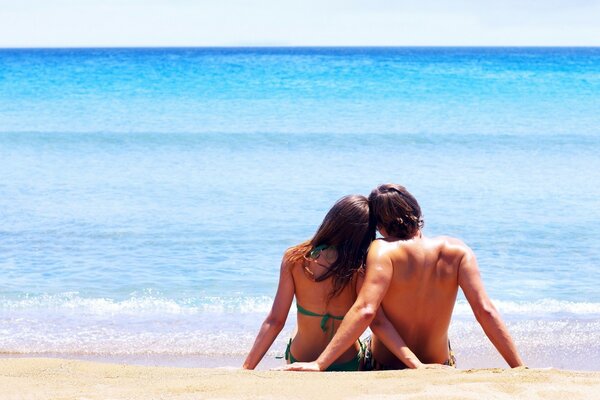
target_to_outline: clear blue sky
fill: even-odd
[[[226,46],[377,45],[561,45],[600,46],[600,0],[410,0],[145,0],[0,0],[0,47],[125,46]]]

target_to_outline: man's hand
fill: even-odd
[[[322,372],[317,362],[295,362],[297,363],[288,364],[280,368],[275,369],[277,370],[288,371],[314,372]]]

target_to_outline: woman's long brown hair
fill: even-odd
[[[294,263],[301,262],[306,262],[305,258],[309,255],[310,251],[320,245],[335,246],[337,258],[330,266],[326,273],[314,280],[319,282],[331,277],[333,286],[330,298],[334,297],[350,283],[354,274],[364,266],[369,245],[375,238],[375,223],[370,214],[368,199],[361,195],[348,195],[338,200],[327,214],[315,234],[311,239],[289,249],[286,253],[287,260]]]

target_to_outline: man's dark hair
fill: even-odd
[[[377,226],[385,229],[388,235],[404,240],[413,238],[423,226],[424,224],[420,207],[416,199],[403,186],[396,184],[382,184],[373,190],[369,197],[369,205]]]

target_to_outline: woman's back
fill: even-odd
[[[343,318],[356,299],[356,276],[354,276],[348,284],[332,296],[334,288],[332,279],[328,278],[322,281],[318,281],[319,277],[326,273],[328,264],[326,260],[328,255],[333,258],[332,251],[326,251],[317,259],[312,261],[307,259],[289,263],[294,283],[296,302],[298,311],[296,331],[292,339],[290,351],[296,361],[307,361],[316,358],[325,348],[335,333]],[[347,362],[357,356],[357,347],[351,347],[337,362]]]
[[[362,195],[349,195],[338,200],[330,210],[312,238],[287,250],[283,257],[277,291],[270,311],[260,329],[253,346],[242,367],[249,369],[255,368],[283,328],[294,298],[296,299],[298,313],[296,330],[286,350],[286,360],[291,363],[315,358],[327,346],[345,315],[355,301],[356,275],[362,270],[369,245],[375,236],[375,228],[369,212],[368,200]],[[329,370],[358,370],[359,346],[357,344],[346,351]]]

